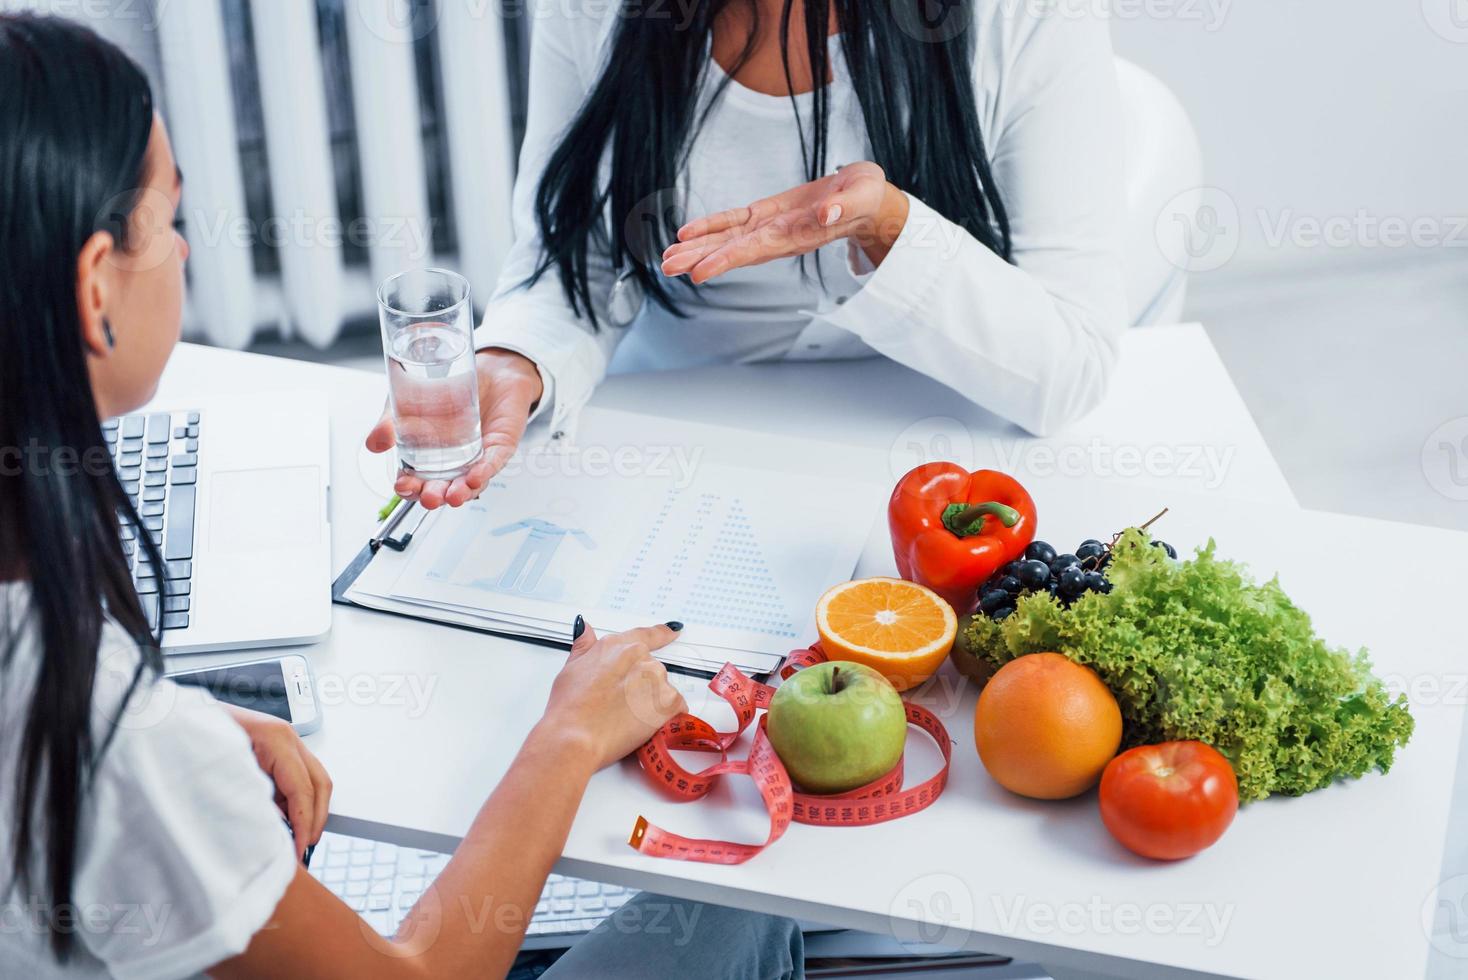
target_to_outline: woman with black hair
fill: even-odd
[[[138,568],[162,565],[104,445],[101,422],[148,401],[180,332],[186,245],[174,226],[182,182],[144,75],[121,51],[63,20],[0,14],[0,976],[7,978],[179,978],[206,972],[215,978],[503,976],[512,963],[591,774],[630,753],[685,704],[650,653],[676,637],[677,623],[600,638],[578,618],[571,655],[552,685],[545,713],[450,860],[410,914],[396,940],[385,941],[301,866],[303,850],[322,834],[332,787],[324,770],[286,723],[247,711],[229,711],[199,691],[162,678],[160,649],[138,596],[124,535],[139,544]],[[616,913],[629,918],[654,902],[678,930],[605,929],[587,938],[554,968],[558,976],[793,976],[801,974],[801,933],[790,921],[643,896]]]
[[[1036,433],[1049,433],[1094,407],[1104,393],[1127,317],[1118,253],[1122,212],[1121,111],[1107,24],[1086,5],[1045,0],[730,0],[582,4],[542,0],[532,5],[529,110],[514,200],[515,243],[477,337],[487,455],[453,484],[401,475],[396,489],[430,507],[461,504],[476,494],[514,451],[532,414],[548,414],[552,432],[566,432],[615,357],[618,369],[651,370],[716,363],[888,356],[957,390],[976,403]],[[391,421],[385,418],[367,438],[375,452],[392,446]]]

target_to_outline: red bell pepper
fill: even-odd
[[[978,588],[1002,566],[1022,556],[1036,532],[1036,509],[1028,492],[1012,477],[990,469],[970,473],[955,463],[937,462],[918,466],[899,481],[889,502],[889,523],[897,566],[902,577],[932,589],[950,603],[959,615],[971,613],[978,604]]]

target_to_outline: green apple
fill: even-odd
[[[855,662],[836,661],[818,664],[799,671],[779,686],[768,707],[767,730],[770,742],[795,783],[805,791],[818,794],[840,793],[862,786],[889,772],[902,757],[907,730],[905,706],[893,685],[879,671]]]

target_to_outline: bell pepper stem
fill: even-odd
[[[1005,528],[1013,528],[1022,517],[1016,509],[996,501],[990,501],[978,504],[970,505],[960,503],[950,504],[943,512],[941,519],[944,526],[957,536],[962,538],[976,535],[982,532],[984,525],[983,517],[994,516]]]

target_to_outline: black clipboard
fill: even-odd
[[[416,501],[403,501],[397,505],[362,548],[332,583],[331,601],[335,604],[366,610],[371,612],[499,637],[560,650],[569,650],[571,643],[443,620],[396,610],[386,610],[353,601],[346,595],[383,548],[400,553],[407,550],[429,512],[419,506]],[[701,672],[685,671],[700,676],[711,676]],[[671,670],[677,665],[668,665]]]
[[[438,619],[425,615],[418,615],[398,610],[386,610],[352,601],[346,594],[384,547],[399,554],[408,548],[429,512],[419,507],[416,501],[404,501],[398,505],[358,553],[332,583],[331,599],[333,603],[377,613],[516,641],[563,651],[570,649],[571,642],[527,635]],[[680,664],[662,661],[668,671],[704,679],[712,679],[717,672],[697,669]],[[755,680],[766,681],[770,674],[755,674]],[[410,522],[407,517],[415,510],[418,515]],[[406,526],[400,535],[397,530]]]

